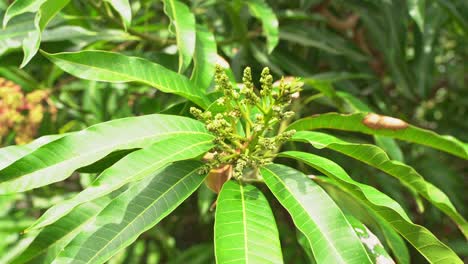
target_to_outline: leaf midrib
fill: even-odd
[[[99,254],[101,252],[112,242],[124,231],[130,226],[150,208],[161,199],[168,193],[171,191],[189,176],[199,169],[198,166],[197,168],[191,171],[182,177],[178,180],[170,187],[164,192],[141,212],[136,216],[123,228],[118,232],[117,232],[115,236],[104,245],[95,253],[93,257],[86,262],[84,263],[92,263],[92,262]],[[120,248],[122,244],[118,247]]]
[[[148,138],[159,136],[165,136],[179,134],[201,134],[210,135],[210,134],[203,132],[183,132],[177,131],[179,132],[171,132],[167,133],[155,134],[143,137],[140,137],[135,140],[128,141],[124,143],[119,142],[118,144],[108,145],[104,147],[97,150],[97,151],[81,153],[72,157],[72,158],[64,160],[61,161],[63,162],[58,162],[34,171],[29,173],[19,175],[16,177],[6,181],[4,182],[8,182],[16,180],[19,178],[37,173],[42,172],[40,171],[46,170],[52,167],[59,166],[74,160],[81,158],[82,156],[86,156],[91,155],[98,153],[107,149],[114,149],[114,147],[116,147],[120,145],[127,145],[133,143],[133,142],[142,141]],[[2,184],[2,182],[0,182],[0,187]],[[11,165],[5,168],[5,169],[11,166]]]
[[[199,95],[193,94],[186,91],[180,91],[174,90],[170,91],[161,85],[157,85],[140,78],[134,78],[133,76],[123,73],[106,69],[107,68],[102,68],[88,64],[80,63],[75,61],[67,60],[67,63],[74,64],[100,70],[109,73],[115,74],[122,77],[128,79],[126,80],[132,81],[141,82],[148,85],[153,86],[160,90],[164,92],[173,93],[178,94],[176,93],[182,94],[193,99],[194,98],[200,99],[202,102],[203,98]],[[66,61],[63,59],[54,57],[54,55],[69,54],[75,54],[71,52],[64,52],[55,54],[51,54],[41,51],[54,60]],[[99,51],[95,51],[93,52],[107,53],[112,54],[111,52]],[[131,57],[132,59],[141,60],[141,58]],[[152,62],[148,61],[148,63],[153,64]],[[160,64],[159,66],[163,67]],[[168,68],[167,70],[171,71]],[[178,76],[181,77],[183,76]]]
[[[262,168],[270,172],[274,177],[278,179],[278,180],[283,186],[295,199],[294,199],[296,202],[302,209],[306,214],[307,212],[307,211],[300,202],[297,201],[297,197],[296,197],[288,186],[283,182],[281,178],[274,173],[274,172],[269,169],[265,167]],[[319,232],[325,239],[336,254],[336,255],[340,257],[340,259],[341,263],[345,264],[346,262],[342,257],[334,246],[333,242],[332,244],[328,237],[325,233]],[[306,236],[309,241],[309,244],[312,244],[308,236]],[[289,213],[289,209],[285,207],[288,211]],[[300,229],[297,225],[298,229]]]

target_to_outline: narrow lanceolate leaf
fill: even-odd
[[[130,27],[131,22],[132,18],[131,8],[130,4],[128,0],[104,0],[107,2],[118,12],[122,19],[123,23],[125,27],[126,28]]]
[[[37,235],[29,246],[18,256],[11,261],[11,264],[30,263],[51,263],[65,246],[79,233],[84,226],[92,221],[96,215],[100,212],[111,202],[113,197],[122,192],[124,190],[118,190],[110,195],[81,205],[75,208],[72,212],[51,225],[45,228]]]
[[[195,89],[189,79],[170,70],[160,65],[141,58],[132,57],[116,53],[101,51],[83,51],[79,52],[69,52],[50,54],[43,52],[41,53],[63,70],[71,74],[84,79],[117,83],[130,82],[137,82],[149,85],[155,87],[163,92],[176,94],[186,98],[203,107],[207,107],[209,103],[201,90]]]
[[[34,56],[37,52],[39,48],[41,40],[41,36],[47,25],[58,13],[62,9],[71,1],[69,0],[48,0],[43,3],[36,14],[34,22],[35,31],[29,32],[27,37],[23,41],[23,47],[24,57],[20,67],[24,67]]]
[[[135,189],[131,188],[126,192],[116,198],[97,216],[95,221],[84,228],[65,248],[53,263],[103,263],[116,253],[131,244],[144,232],[154,226],[170,213],[198,188],[205,178],[197,172],[204,163],[193,161],[182,161],[169,166],[154,175],[144,179],[144,189],[137,185]]]
[[[461,214],[459,214],[447,196],[435,186],[428,182],[413,168],[401,162],[390,160],[386,153],[381,149],[375,145],[350,143],[330,135],[324,133],[307,131],[298,131],[292,138],[293,141],[307,142],[318,148],[328,148],[339,152],[366,163],[391,175],[398,179],[412,190],[418,193],[453,219],[467,238],[468,234],[468,224]]]
[[[131,153],[120,160],[112,166],[105,170],[93,183],[80,193],[74,197],[66,201],[60,203],[47,210],[30,229],[41,228],[52,223],[72,210],[75,206],[103,196],[119,188],[130,181],[136,181],[146,177],[170,163],[176,161],[194,158],[205,153],[213,147],[212,142],[214,138],[211,134],[195,134],[191,135],[178,135],[159,141],[148,147]]]
[[[9,6],[3,18],[3,28],[5,28],[10,20],[16,16],[17,16],[24,13],[31,12],[36,12],[40,7],[46,0],[16,0]]]
[[[436,238],[429,230],[422,226],[414,224],[409,218],[399,204],[387,195],[372,187],[355,181],[338,165],[332,161],[316,155],[308,153],[293,151],[280,153],[279,156],[293,158],[301,161],[313,167],[338,182],[340,187],[357,199],[363,202],[381,217],[387,221],[393,228],[411,244],[431,263],[463,263],[460,259],[451,249]]]
[[[40,147],[48,143],[58,139],[66,135],[64,134],[60,135],[56,135],[44,136],[35,140],[29,144],[23,145],[17,145],[0,148],[0,170],[6,167],[15,161],[21,158],[35,150]]]
[[[254,185],[243,185],[233,181],[229,181],[224,184],[218,197],[215,220],[215,232],[214,236],[215,242],[215,253],[217,263],[283,263],[281,248],[278,232],[274,217],[270,208],[268,202],[261,192]]]
[[[316,176],[312,178],[329,193],[337,204],[342,208],[346,208],[346,211],[358,218],[363,223],[380,232],[387,245],[391,250],[398,264],[410,264],[410,254],[405,242],[395,229],[380,215],[362,201],[357,199],[350,194],[340,188],[340,185],[332,178],[324,176]]]
[[[380,124],[376,127],[371,124],[365,125],[364,120],[370,114],[364,113],[347,114],[329,113],[310,117],[299,120],[290,125],[287,129],[304,130],[327,129],[335,129],[349,131],[359,132],[372,135],[382,135],[427,146],[452,154],[465,159],[468,159],[468,145],[451,136],[446,136],[440,135],[434,132],[409,125],[396,127],[392,128],[392,123],[385,127],[380,127]],[[399,121],[397,124],[395,125],[401,124]]]
[[[311,246],[314,256],[318,263],[372,263],[365,249],[349,223],[340,209],[322,188],[312,181],[304,174],[294,169],[281,165],[274,164],[261,168],[261,173],[268,187],[279,201],[290,214],[296,226],[307,238]]]
[[[208,31],[208,29],[203,26],[198,26],[196,36],[196,46],[194,56],[194,68],[190,79],[193,84],[194,88],[198,90],[205,91],[209,88],[214,76],[215,66],[217,63],[217,49],[216,42],[212,33]]]
[[[351,225],[363,244],[372,260],[373,263],[378,263],[393,264],[395,263],[386,251],[384,247],[376,235],[373,234],[364,224],[354,217],[352,215],[346,214],[346,218]]]
[[[193,55],[195,50],[196,40],[196,30],[195,17],[191,12],[188,6],[178,0],[164,0],[164,11],[171,21],[170,31],[176,35],[176,39],[179,52],[179,73],[182,73],[190,64]]]
[[[267,42],[268,52],[272,52],[277,45],[279,41],[279,37],[278,22],[277,18],[273,10],[268,5],[264,0],[248,0],[247,4],[252,15],[261,21],[262,21],[262,25],[265,36],[266,34]]]
[[[47,185],[65,179],[74,171],[81,167],[89,165],[115,151],[125,149],[143,148],[157,141],[176,135],[183,135],[188,136],[207,133],[202,123],[189,118],[155,114],[151,115],[119,119],[95,125],[81,131],[63,137],[39,148],[11,164],[0,171],[0,194],[5,194],[24,191]]]

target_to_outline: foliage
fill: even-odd
[[[464,115],[468,109],[465,66],[467,53],[468,7],[464,1],[381,1],[289,1],[241,0],[227,1],[137,0],[19,0],[0,3],[3,28],[0,34],[0,145],[0,228],[0,263],[354,263],[462,263],[467,257],[466,184],[468,148]]]

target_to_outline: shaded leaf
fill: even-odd
[[[261,21],[262,21],[263,30],[265,35],[266,35],[267,41],[268,52],[271,53],[277,45],[279,41],[278,19],[277,19],[276,15],[272,9],[268,5],[264,0],[248,0],[247,4],[252,15]]]

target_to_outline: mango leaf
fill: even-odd
[[[28,263],[51,263],[60,252],[81,230],[85,226],[93,220],[95,216],[105,208],[112,200],[116,196],[124,191],[123,188],[112,193],[112,194],[81,205],[75,208],[72,212],[51,225],[44,228],[34,239],[24,251],[10,262],[11,264]]]
[[[50,54],[43,52],[41,53],[63,70],[78,77],[89,80],[102,81],[117,83],[130,82],[134,81],[152,86],[164,92],[176,94],[186,98],[203,107],[207,107],[210,103],[205,97],[202,91],[194,88],[189,79],[170,70],[160,65],[141,58],[127,56],[116,53],[101,51],[83,51],[79,52],[69,52]]]
[[[182,161],[169,166],[157,173],[144,179],[137,185],[133,186],[126,192],[117,197],[98,215],[94,221],[86,226],[63,250],[53,263],[104,263],[112,256],[132,243],[144,232],[154,226],[171,212],[194,192],[201,184],[205,177],[199,174],[198,172],[203,163],[196,161]]]
[[[461,214],[459,214],[447,196],[435,186],[428,182],[413,168],[403,163],[389,159],[386,153],[381,149],[375,145],[350,143],[330,135],[324,133],[307,131],[298,131],[291,140],[296,141],[306,142],[311,144],[318,149],[327,148],[334,150],[361,161],[378,169],[400,180],[405,186],[418,193],[450,217],[459,227],[466,237],[468,236],[468,224]]]
[[[390,264],[395,263],[386,251],[384,247],[376,235],[375,235],[361,222],[350,214],[345,214],[346,218],[353,228],[355,232],[363,244],[372,260],[373,263],[386,263]]]
[[[421,32],[424,32],[425,9],[425,0],[410,0],[407,2],[409,14],[414,21],[415,21]]]
[[[270,54],[277,45],[279,40],[278,20],[273,10],[268,5],[264,0],[248,0],[247,4],[252,15],[258,19],[262,22],[262,27],[267,39],[267,49]]]
[[[132,18],[131,8],[130,4],[128,0],[104,0],[107,2],[118,12],[122,19],[125,28],[126,28],[130,27]]]
[[[46,144],[65,136],[65,133],[60,135],[56,135],[44,136],[37,139],[25,145],[16,145],[0,148],[0,170],[6,167],[15,161],[21,158],[35,150],[40,147]]]
[[[261,173],[266,184],[278,200],[290,214],[297,228],[307,237],[312,249],[314,256],[318,263],[372,263],[366,251],[344,215],[340,209],[323,189],[301,172],[283,165],[273,164],[261,168]]]
[[[263,194],[254,185],[243,185],[233,181],[229,181],[224,184],[218,197],[216,211],[214,232],[215,246],[215,252],[217,263],[283,263],[280,241],[278,232],[274,217],[267,201]]]
[[[205,91],[209,88],[214,76],[215,66],[217,63],[217,49],[216,42],[212,33],[208,31],[207,27],[202,26],[198,26],[196,34],[196,45],[194,55],[194,68],[191,75],[190,79],[193,84],[194,88],[198,90]]]
[[[378,214],[370,207],[341,189],[339,184],[331,178],[323,176],[314,176],[313,180],[322,186],[327,192],[341,208],[345,208],[347,213],[352,215],[360,220],[364,224],[373,228],[374,232],[376,230],[381,232],[381,236],[393,253],[395,258],[399,264],[410,264],[410,258],[409,251],[404,240],[402,238],[385,219]]]
[[[366,126],[363,122],[364,118],[369,114],[365,113],[345,114],[332,113],[327,113],[298,120],[289,126],[288,130],[294,129],[299,131],[302,130],[327,129],[335,129],[347,131],[359,132],[372,135],[382,135],[427,146],[443,151],[468,160],[468,145],[451,136],[443,136],[431,131],[408,125],[408,127],[399,129],[383,128],[377,129]]]
[[[322,157],[313,154],[295,151],[288,151],[279,154],[280,157],[289,157],[303,162],[316,169],[338,182],[341,188],[364,203],[388,222],[392,227],[421,253],[429,262],[434,263],[445,261],[449,263],[462,263],[459,257],[447,246],[440,241],[428,230],[424,226],[417,225],[412,222],[398,203],[388,196],[371,186],[359,183],[355,181],[338,165],[332,161]]]
[[[176,161],[194,158],[203,154],[213,147],[212,142],[214,138],[211,134],[194,134],[190,136],[184,135],[178,135],[159,141],[148,147],[134,152],[128,155],[103,172],[93,183],[80,193],[71,199],[62,202],[52,207],[44,213],[30,229],[34,229],[41,228],[52,223],[69,212],[75,207],[81,204],[103,196],[119,188],[130,181],[137,181],[151,174],[170,163]]]
[[[68,177],[73,171],[90,164],[102,158],[115,151],[125,149],[143,148],[155,142],[171,136],[180,135],[188,136],[202,134],[207,134],[203,124],[195,120],[184,117],[161,115],[156,114],[144,116],[119,119],[95,125],[81,131],[63,137],[39,148],[11,164],[0,171],[0,194],[5,194],[26,191],[60,181]]]
[[[178,72],[181,73],[189,66],[193,55],[195,50],[196,42],[196,29],[195,18],[188,6],[180,1],[176,0],[164,0],[164,11],[171,21],[171,24],[169,28],[172,33],[176,35],[176,39],[179,52],[179,65]]]
[[[44,2],[48,1],[46,0],[16,0],[10,6],[9,5],[3,18],[3,28],[5,28],[10,20],[16,16],[17,16],[24,13],[31,12],[36,12]]]
[[[307,47],[313,47],[331,54],[346,56],[353,60],[360,61],[364,61],[368,58],[358,50],[349,45],[349,42],[344,39],[340,36],[329,32],[311,27],[304,27],[300,25],[288,25],[280,29],[279,37],[281,39]]]
[[[35,30],[28,33],[28,35],[23,41],[23,47],[24,57],[20,67],[24,67],[34,56],[37,52],[39,48],[41,40],[41,35],[50,21],[68,4],[70,0],[48,0],[42,4],[38,11],[34,20],[34,24]]]

